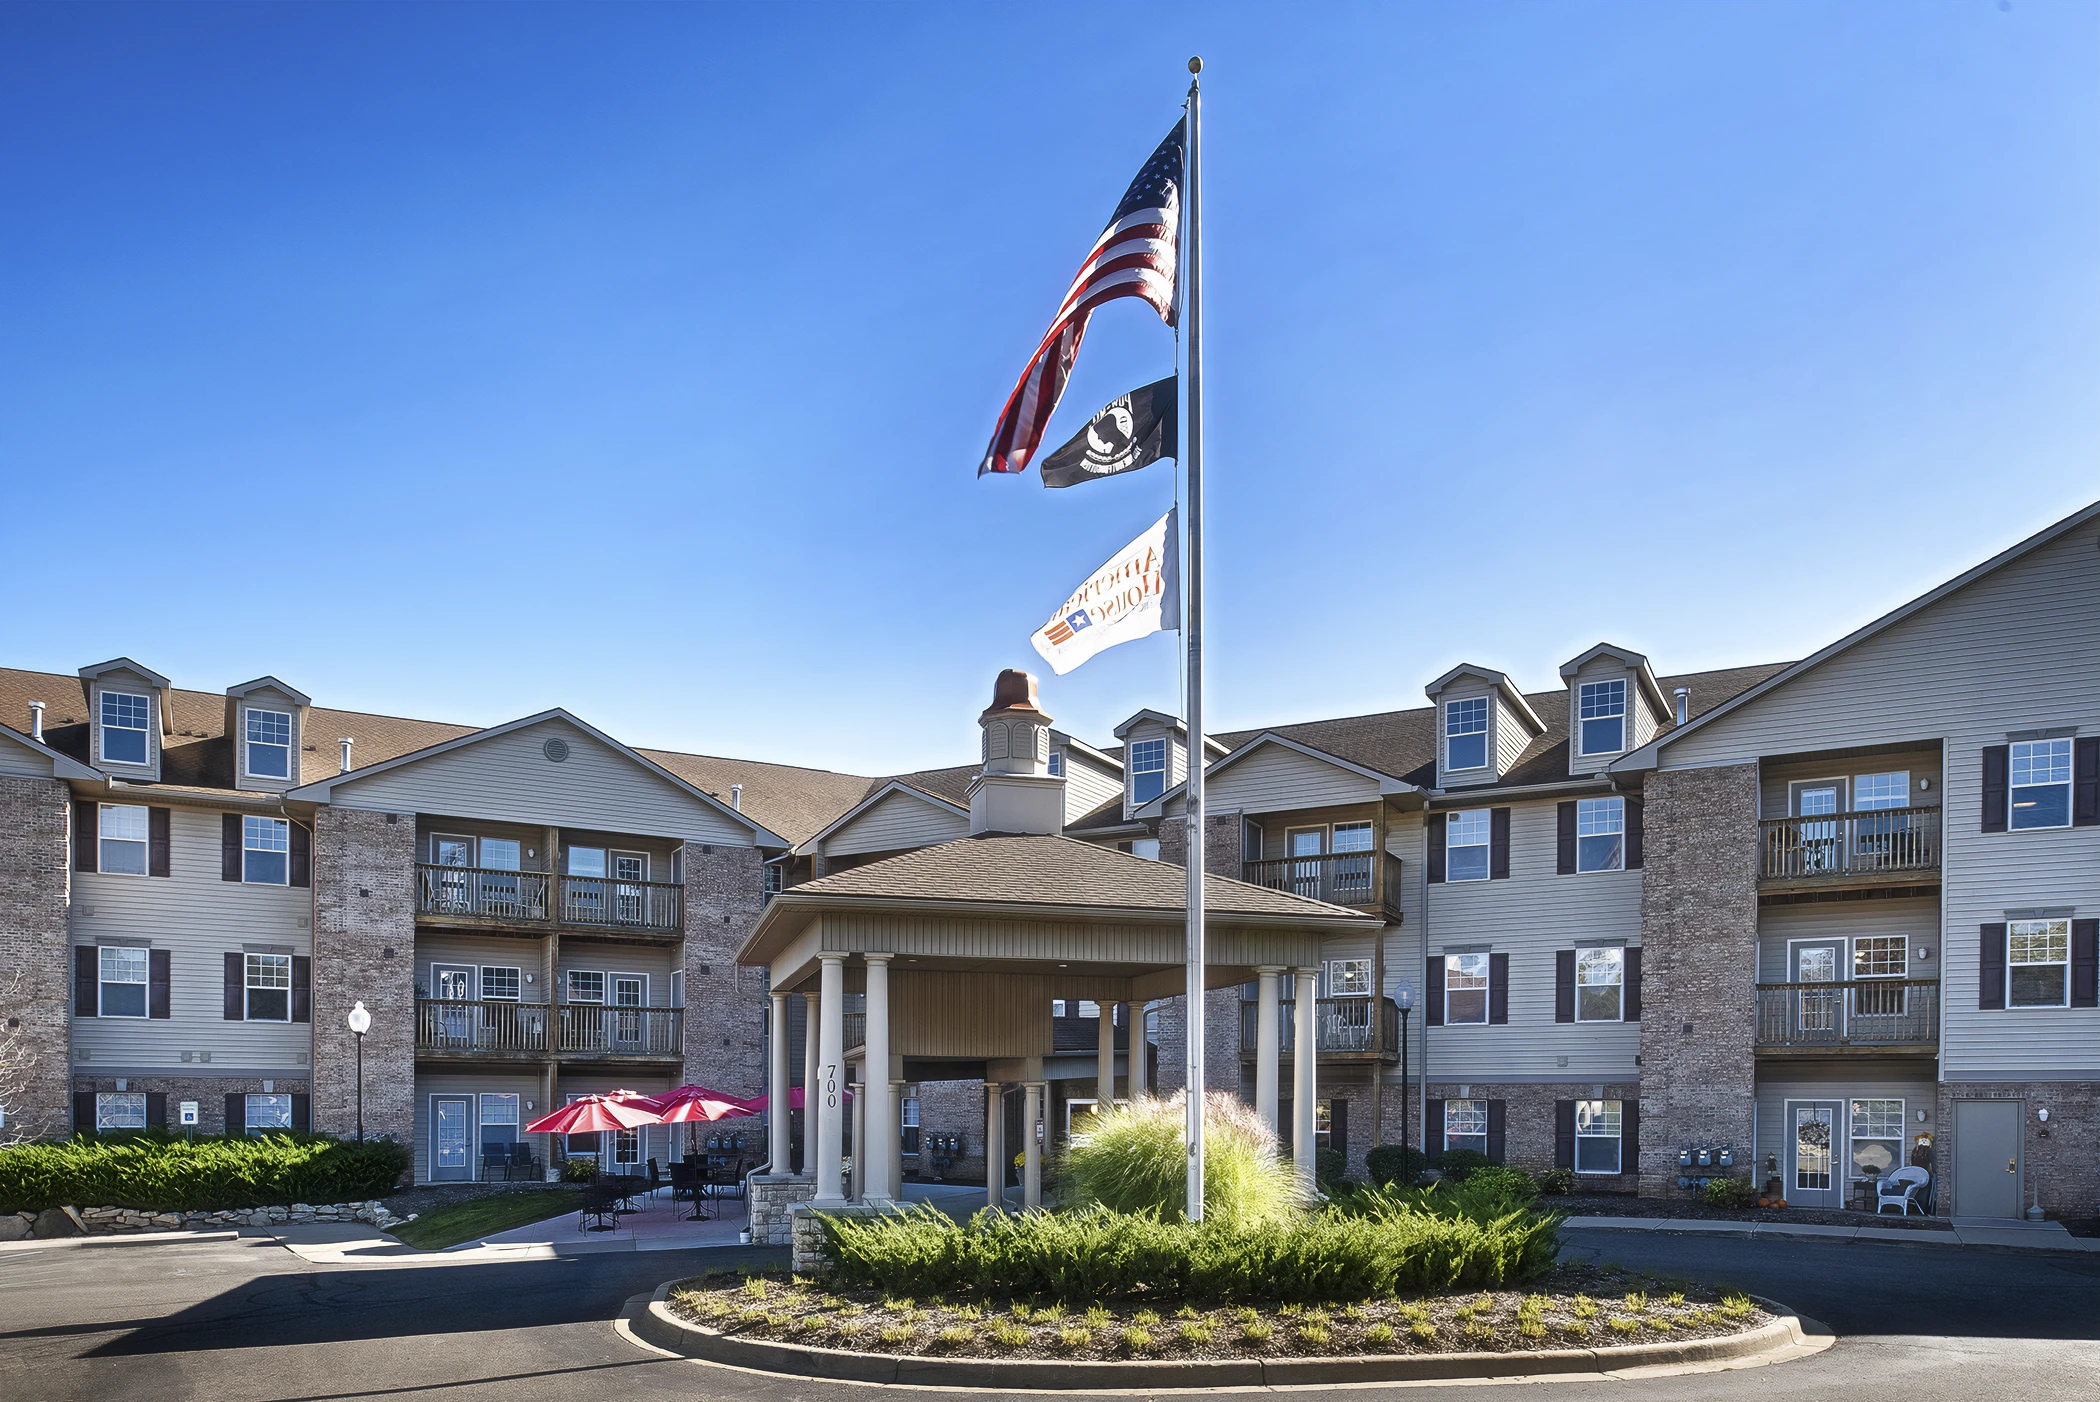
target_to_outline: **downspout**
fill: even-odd
[[[1427,819],[1429,815],[1429,798],[1441,795],[1442,790],[1432,790],[1425,797],[1423,809],[1424,858],[1421,864],[1421,916],[1422,952],[1419,987],[1422,991],[1421,1048],[1417,1119],[1421,1138],[1419,1148],[1426,1163],[1428,1130],[1426,1119],[1427,1094],[1426,1089],[1429,1076],[1429,1020],[1427,999],[1430,982],[1427,977],[1430,955],[1430,906],[1427,875]]]

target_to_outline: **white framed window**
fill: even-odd
[[[902,1134],[900,1142],[901,1153],[908,1155],[917,1155],[920,1151],[920,1103],[916,1097],[905,1097],[902,1101],[901,1126]]]
[[[479,866],[485,870],[516,871],[521,868],[521,843],[516,839],[482,838],[479,842]]]
[[[1053,750],[1049,756],[1048,763],[1048,773],[1054,777],[1064,777],[1064,753],[1060,750]]]
[[[481,998],[486,999],[516,1001],[521,997],[521,968],[508,966],[482,966],[480,970]]]
[[[1132,800],[1141,805],[1159,797],[1165,788],[1167,755],[1167,742],[1163,739],[1149,739],[1133,742],[1130,747],[1129,754]]]
[[[1454,771],[1487,767],[1488,761],[1489,701],[1485,698],[1469,698],[1448,702],[1445,707],[1445,768]]]
[[[291,776],[292,716],[287,712],[250,708],[246,712],[245,739],[246,772],[252,777],[288,780]]]
[[[1908,937],[1904,935],[1856,937],[1853,942],[1853,978],[1862,985],[1854,989],[1855,1007],[1859,1013],[1870,1015],[1900,1014],[1906,1009],[1907,991],[1903,986],[1876,986],[1874,981],[1902,980],[1908,976]]]
[[[1615,1022],[1623,1020],[1624,971],[1625,967],[1624,950],[1618,947],[1577,949],[1576,957],[1575,1019],[1579,1022]]]
[[[1483,1154],[1487,1153],[1488,1101],[1481,1099],[1447,1099],[1444,1103],[1443,1146],[1444,1150],[1471,1150]]]
[[[2010,828],[2017,829],[2064,827],[2071,824],[2071,791],[2073,740],[2066,738],[2010,744]]]
[[[1453,811],[1446,818],[1446,882],[1484,881],[1490,878],[1491,813],[1488,809]]]
[[[1329,851],[1336,853],[1368,852],[1374,849],[1374,828],[1371,822],[1337,823],[1333,825]]]
[[[2007,976],[2007,999],[2009,1007],[2060,1007],[2068,1004],[2068,988],[2070,923],[2069,919],[2016,921],[2008,923]]]
[[[512,1144],[518,1139],[520,1097],[514,1093],[481,1093],[479,1097],[479,1129],[480,1141],[484,1147]]]
[[[102,873],[146,876],[148,869],[149,821],[148,809],[143,806],[103,804],[99,806],[98,821],[99,844],[98,867]]]
[[[762,897],[768,901],[783,890],[783,865],[778,862],[769,862],[762,867]]]
[[[1626,681],[1618,680],[1581,684],[1578,696],[1581,753],[1587,755],[1617,753],[1625,747]]]
[[[245,1016],[249,1021],[290,1021],[291,956],[252,953],[245,956]]]
[[[102,758],[107,762],[143,765],[150,763],[150,730],[151,702],[148,696],[106,690],[101,693]]]
[[[1855,811],[1868,811],[1908,807],[1910,797],[1910,775],[1906,770],[1886,773],[1856,775],[1853,779],[1853,803]]]
[[[1362,996],[1372,993],[1372,962],[1369,958],[1329,959],[1325,965],[1327,995],[1333,997]]]
[[[149,955],[147,949],[103,946],[98,950],[99,982],[98,1014],[102,1017],[146,1018],[148,1014],[148,971]]]
[[[245,883],[286,885],[289,878],[289,824],[287,820],[248,815],[243,817],[243,855],[242,878]]]
[[[1901,1099],[1859,1099],[1850,1101],[1850,1125],[1851,1177],[1856,1180],[1879,1180],[1901,1166],[1905,1128],[1904,1116],[1905,1102]]]
[[[1623,869],[1625,812],[1623,796],[1577,800],[1577,872],[1615,871]]]
[[[1623,1105],[1619,1100],[1582,1100],[1575,1103],[1575,1171],[1580,1174],[1619,1174],[1622,1170],[1622,1143]]]
[[[612,1164],[615,1168],[636,1167],[642,1163],[642,1139],[639,1129],[620,1129],[612,1132]]]
[[[1445,955],[1445,1002],[1444,1017],[1446,1024],[1485,1024],[1488,1019],[1488,996],[1490,977],[1490,955],[1486,952]]]
[[[245,1132],[252,1135],[274,1132],[290,1132],[293,1128],[293,1096],[282,1093],[262,1093],[246,1095],[245,1118]]]
[[[1320,1098],[1315,1100],[1315,1143],[1317,1148],[1332,1148],[1332,1100],[1328,1098]]]
[[[97,1093],[95,1100],[95,1126],[96,1130],[142,1129],[146,1128],[146,1098],[143,1092]]]
[[[567,971],[568,1002],[599,1004],[605,1001],[605,973],[601,971],[572,970]]]

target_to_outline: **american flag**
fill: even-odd
[[[1079,268],[1047,332],[1006,403],[978,473],[1020,473],[1031,462],[1064,389],[1093,309],[1119,297],[1142,297],[1170,326],[1176,323],[1175,300],[1180,204],[1184,173],[1184,124],[1177,123],[1143,166]]]

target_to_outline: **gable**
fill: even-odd
[[[1206,805],[1215,811],[1258,812],[1376,802],[1381,794],[1377,780],[1330,761],[1272,741],[1262,743],[1229,765],[1215,770],[1205,778]]]
[[[916,848],[967,837],[969,830],[969,815],[904,787],[884,794],[821,841],[822,850],[827,857]]]
[[[11,730],[0,728],[0,775],[19,777],[55,778],[55,762],[52,756],[41,750],[25,738],[18,739]]]

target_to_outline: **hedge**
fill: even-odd
[[[37,1211],[66,1205],[128,1207],[157,1211],[208,1211],[303,1202],[317,1204],[369,1200],[390,1192],[411,1163],[410,1149],[392,1140],[344,1141],[321,1135],[287,1134],[234,1138],[178,1137],[152,1131],[0,1148],[0,1212]]]

